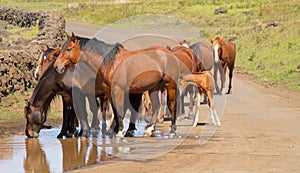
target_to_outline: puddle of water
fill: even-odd
[[[101,132],[88,139],[84,138],[75,138],[57,139],[56,136],[60,132],[60,128],[44,129],[40,132],[39,138],[35,139],[27,138],[24,136],[14,136],[0,141],[0,168],[2,172],[60,172],[85,166],[95,164],[101,164],[101,162],[112,159],[116,157],[124,159],[137,160],[143,161],[154,158],[169,152],[182,142],[189,134],[192,129],[193,118],[177,121],[177,127],[176,136],[171,138],[169,135],[170,125],[170,121],[157,125],[156,133],[156,137],[150,138],[142,138],[144,128],[147,123],[143,121],[136,124],[138,130],[134,133],[136,137],[132,138],[116,138],[102,137]],[[204,129],[198,137],[200,146],[212,137],[216,128],[210,125],[200,127]],[[222,116],[222,107],[225,101],[217,97],[215,97],[219,110],[217,110],[218,114]],[[125,119],[124,124],[126,130],[129,123],[129,119]],[[206,104],[203,109],[208,109]]]

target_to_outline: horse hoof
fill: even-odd
[[[59,138],[63,138],[64,135],[62,134],[60,134],[56,137]]]
[[[143,134],[144,137],[154,137],[155,135],[154,131],[155,133],[155,127],[153,123],[150,124],[146,125],[144,129],[145,130]]]
[[[200,104],[208,104],[208,102],[206,101],[202,101],[204,102],[200,102]]]
[[[195,122],[193,123],[193,127],[197,127],[197,124],[199,123]]]
[[[101,130],[99,126],[93,126],[91,129],[91,131],[97,131]]]
[[[120,131],[116,134],[116,138],[117,137],[123,138],[124,137],[123,132],[124,131]]]
[[[176,134],[175,132],[171,133],[170,133],[169,137],[171,138],[175,138]]]
[[[127,131],[124,136],[125,137],[134,137],[134,131]]]

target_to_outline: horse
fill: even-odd
[[[222,126],[219,118],[215,109],[215,106],[213,102],[213,92],[215,85],[211,72],[205,71],[201,72],[199,72],[183,75],[181,76],[182,80],[180,82],[180,91],[184,91],[187,86],[189,85],[193,85],[197,87],[198,89],[196,103],[196,113],[193,125],[195,128],[199,119],[200,101],[200,94],[203,93],[207,95],[208,97],[208,102],[210,113],[210,117],[214,125],[218,126]]]
[[[214,72],[214,77],[215,81],[217,81],[217,72],[220,71],[221,85],[221,89],[219,89],[217,82],[216,83],[216,89],[218,93],[221,93],[224,87],[226,78],[226,73],[227,67],[229,70],[229,85],[228,89],[227,94],[231,94],[233,71],[235,62],[236,54],[236,45],[229,41],[225,41],[222,37],[217,37],[213,40],[211,40],[214,56],[215,65]]]
[[[191,45],[190,46],[190,41],[182,40],[184,41],[179,41],[179,44],[188,48],[192,50],[194,54],[196,66],[196,72],[209,71],[214,67],[214,63],[213,52],[210,45],[204,42],[198,42]],[[207,102],[207,98],[205,94],[204,98],[204,102],[203,100],[202,104],[206,104]],[[190,90],[191,90],[189,87],[187,88]]]
[[[167,90],[167,94],[169,103],[168,106],[172,116],[172,123],[170,133],[174,134],[176,130],[176,106],[177,82],[179,78],[180,70],[179,72],[180,66],[178,60],[169,50],[163,47],[156,46],[138,50],[130,51],[124,48],[120,43],[112,44],[108,44],[95,38],[91,39],[88,43],[84,44],[72,33],[72,36],[63,44],[61,52],[54,65],[57,72],[62,73],[73,64],[80,62],[84,63],[92,69],[102,81],[101,85],[103,90],[113,105],[114,117],[114,122],[113,126],[118,130],[117,136],[123,137],[124,128],[123,123],[124,114],[128,107],[135,111],[131,111],[131,118],[128,129],[125,135],[129,133],[132,134],[135,129],[135,122],[143,91],[149,91],[151,97],[152,92],[157,91],[164,86]],[[125,104],[125,94],[129,94],[129,101],[132,105]]]
[[[196,59],[194,53],[190,49],[185,46],[177,46],[173,48],[167,47],[179,60],[180,64],[180,73],[181,75],[185,74],[189,74],[193,72],[196,72],[197,68]],[[184,107],[184,97],[188,92],[190,96],[189,114],[192,114],[193,110],[193,96],[192,98],[193,92],[193,88],[189,87],[185,91],[187,92],[185,93],[181,93],[180,95],[180,99],[177,105],[178,105],[177,109],[179,114],[178,117],[185,114]]]
[[[42,76],[44,72],[48,67],[51,62],[52,61],[56,59],[59,54],[60,50],[60,48],[49,48],[49,46],[45,46],[47,47],[43,47],[42,50],[43,54],[42,55],[39,59],[39,64],[36,70],[35,77],[37,77]],[[101,129],[99,127],[98,111],[99,103],[97,100],[97,96],[96,99],[91,95],[89,94],[88,93],[86,97],[87,97],[90,104],[89,104],[91,112],[92,112],[93,116],[91,127],[92,130],[97,130]],[[102,124],[102,132],[104,133],[106,129],[106,125],[104,121]],[[78,121],[76,117],[76,115],[72,115],[75,116],[75,123],[71,123],[78,126]],[[63,126],[69,122],[63,122],[62,130],[66,128]],[[67,111],[65,105],[65,104],[62,105],[64,105],[63,108],[64,111]],[[61,133],[58,137],[63,137],[63,134],[65,133]],[[64,103],[64,97],[62,97],[63,103]],[[64,119],[68,120],[70,118],[64,118]],[[70,127],[69,125],[69,128],[77,128],[75,127]],[[67,115],[69,114],[65,114],[63,115]],[[72,102],[74,101],[72,100],[71,100]],[[96,105],[94,104],[95,102],[96,104]]]
[[[72,80],[68,80],[73,78],[75,67],[68,68],[65,73],[61,74],[58,73],[54,70],[53,65],[55,61],[51,61],[47,69],[38,81],[36,86],[29,101],[27,99],[24,111],[25,117],[27,121],[25,129],[25,133],[27,137],[35,138],[39,136],[39,132],[42,128],[46,120],[48,111],[50,104],[54,97],[58,94],[63,96],[64,106],[64,110],[63,114],[64,118],[62,130],[60,134],[56,137],[60,138],[67,135],[67,131],[71,132],[69,126],[69,122],[74,122],[76,117],[73,103],[72,92],[79,92],[81,91],[72,84]],[[100,97],[101,108],[103,119],[103,123],[106,123],[106,105],[105,96],[100,94],[96,95]],[[81,104],[85,105],[85,97],[80,97]],[[87,115],[86,110],[81,112],[75,112],[78,113]],[[77,126],[73,125],[72,128]],[[102,124],[103,126],[107,124]],[[105,128],[106,131],[106,125]]]

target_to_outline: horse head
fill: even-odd
[[[24,114],[27,121],[25,131],[26,136],[32,138],[37,138],[39,135],[40,130],[43,128],[43,124],[44,124],[46,120],[46,116],[45,115],[40,108],[38,108],[32,105],[29,101],[25,100],[26,101],[26,105],[24,108]]]
[[[37,81],[43,74],[49,66],[51,62],[52,61],[57,58],[60,52],[60,48],[59,47],[55,48],[51,48],[47,45],[46,47],[42,47],[42,53],[38,61],[38,66],[35,72],[34,76]]]
[[[213,51],[213,52],[215,63],[217,63],[221,60],[219,58],[221,55],[222,51],[222,47],[223,41],[224,41],[222,37],[218,37],[213,40],[211,40]]]
[[[67,35],[67,40],[62,47],[61,51],[54,64],[54,66],[55,70],[59,73],[63,73],[67,67],[71,66],[71,65],[75,64],[80,60],[81,48],[79,44],[80,40],[72,33],[72,36]]]

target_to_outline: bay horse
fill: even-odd
[[[87,64],[97,75],[103,81],[101,84],[103,90],[113,105],[114,117],[114,126],[117,128],[118,132],[117,136],[123,136],[124,127],[123,124],[123,119],[125,115],[125,111],[129,107],[135,111],[131,111],[131,120],[127,132],[132,133],[135,129],[135,122],[140,103],[141,101],[142,93],[146,91],[152,92],[157,91],[164,86],[167,90],[168,101],[169,101],[168,107],[170,110],[172,118],[172,124],[170,133],[174,134],[176,130],[176,105],[177,83],[180,73],[180,65],[176,57],[166,48],[157,46],[147,48],[133,51],[126,50],[122,45],[118,43],[111,45],[95,38],[91,39],[87,44],[83,45],[72,32],[72,35],[62,46],[61,52],[54,65],[57,72],[62,73],[73,64],[76,64],[80,62]],[[129,94],[129,101],[125,101],[125,94]],[[132,104],[128,106],[128,102]]]
[[[55,48],[51,48],[48,46],[44,47],[42,49],[43,54],[42,55],[39,59],[39,64],[36,70],[35,77],[38,77],[43,75],[44,71],[48,68],[50,63],[57,58],[58,54],[59,56],[60,49],[59,47]],[[96,96],[96,98],[93,97],[93,95],[87,93],[86,96],[89,102],[89,107],[91,111],[93,116],[91,125],[91,129],[94,130],[98,130],[100,129],[99,125],[100,123],[98,117],[98,111],[99,103]],[[106,122],[103,121],[102,124],[102,132],[105,132],[106,130]],[[78,127],[78,121],[76,117],[76,115],[74,115],[76,120],[75,125],[77,124]],[[63,122],[62,130],[63,128],[64,130],[64,124],[69,123],[67,122]],[[63,106],[63,110],[66,111],[65,108],[66,108],[64,103]],[[62,96],[63,104],[64,102],[64,97]],[[70,118],[66,118],[67,121]],[[60,134],[58,137],[62,137]]]
[[[193,72],[196,72],[197,69],[196,58],[194,54],[191,49],[190,49],[185,46],[177,46],[173,48],[167,47],[178,59],[180,63],[180,73],[181,75],[185,74],[189,74]],[[180,95],[180,99],[177,105],[178,105],[177,110],[179,114],[178,116],[183,115],[183,117],[185,113],[184,106],[184,97],[188,92],[190,96],[189,114],[192,114],[193,110],[193,96],[192,98],[193,93],[193,89],[190,87],[188,87],[184,92],[186,91],[186,93],[182,93]]]
[[[218,93],[221,93],[224,87],[226,78],[226,73],[227,67],[229,70],[229,85],[228,89],[227,94],[231,94],[233,72],[235,63],[236,53],[236,45],[229,41],[225,41],[222,37],[217,37],[213,40],[211,40],[214,56],[215,64],[214,73],[214,77],[215,81],[217,81],[217,71],[220,71],[221,85],[221,89],[219,89],[217,82],[216,83],[216,89]]]
[[[218,126],[222,126],[219,118],[215,109],[215,106],[213,102],[213,91],[215,88],[215,83],[213,78],[211,72],[207,71],[202,71],[204,72],[199,72],[183,75],[180,77],[182,78],[180,82],[180,91],[184,91],[185,89],[188,85],[192,85],[196,86],[198,90],[197,94],[196,103],[196,113],[193,125],[195,128],[199,119],[200,107],[200,94],[205,93],[208,97],[208,102],[210,113],[210,117],[214,125]]]
[[[78,113],[87,115],[86,110],[84,110],[81,112],[75,112],[73,103],[72,92],[75,91],[79,92],[81,91],[72,84],[72,80],[74,73],[75,67],[68,68],[65,73],[61,74],[57,73],[53,67],[54,61],[51,61],[47,69],[40,78],[35,88],[29,101],[28,100],[24,109],[24,113],[27,120],[25,131],[26,137],[39,137],[39,132],[45,122],[47,117],[47,113],[51,102],[56,95],[62,95],[64,107],[63,111],[63,115],[64,119],[62,129],[60,133],[57,137],[60,138],[64,136],[70,137],[67,134],[68,130],[71,133],[75,129],[76,125],[69,124],[76,121],[76,114]],[[95,92],[100,98],[102,116],[103,116],[102,130],[106,130],[106,103],[104,94]],[[80,98],[82,105],[85,105],[85,96]],[[87,134],[83,134],[81,135],[87,137]],[[98,108],[93,109],[97,111]],[[81,90],[82,91],[89,91],[87,90]]]
[[[179,44],[188,48],[192,50],[193,51],[196,65],[196,72],[209,71],[214,67],[214,62],[213,51],[210,45],[204,42],[197,42],[191,45],[190,46],[190,41],[182,40],[184,41],[179,41]],[[202,104],[206,104],[207,102],[207,97],[208,96],[204,95],[204,100],[202,103]],[[189,87],[187,88],[190,90],[191,90]]]

